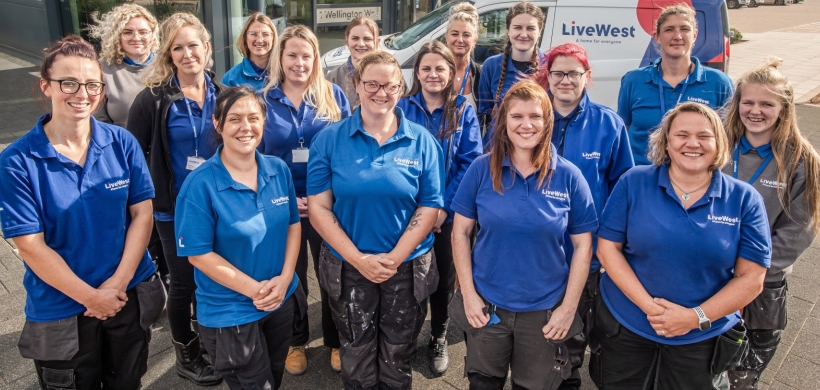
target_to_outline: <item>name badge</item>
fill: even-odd
[[[206,160],[200,157],[196,156],[189,156],[188,158],[187,156],[186,170],[194,170],[204,163]]]
[[[309,158],[309,149],[305,148],[300,148],[298,149],[293,149],[292,151],[293,159],[293,163],[307,163]]]

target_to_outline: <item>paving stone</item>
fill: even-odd
[[[812,303],[816,303],[820,294],[820,286],[815,282],[802,278],[794,274],[789,277],[789,290],[790,294],[804,300]]]
[[[798,297],[794,296],[789,296],[787,300],[787,318],[791,321],[798,321],[802,322],[808,316],[815,304],[804,300]]]
[[[820,381],[820,366],[800,357],[790,354],[784,362],[776,376],[775,380],[782,383],[800,390],[816,390]]]
[[[808,332],[801,332],[798,337],[789,353],[790,356],[798,356],[814,363],[820,365],[820,335]]]

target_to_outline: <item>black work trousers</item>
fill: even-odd
[[[572,368],[570,377],[563,381],[559,389],[562,390],[577,390],[581,388],[581,374],[579,370],[582,368],[585,356],[585,352],[589,342],[589,337],[592,330],[594,319],[593,302],[599,291],[599,286],[601,270],[589,274],[584,290],[582,292],[577,311],[580,319],[583,323],[583,331],[580,333],[568,339],[565,343],[568,349],[571,366]]]
[[[194,278],[194,268],[187,257],[181,257],[177,255],[174,222],[166,222],[156,221],[156,226],[162,245],[170,276],[170,289],[166,306],[170,329],[173,340],[181,344],[187,344],[197,336],[192,327],[192,304],[195,311],[195,296],[196,286]]]
[[[441,226],[441,233],[435,233],[435,239],[433,249],[436,256],[436,263],[439,275],[439,282],[436,291],[430,295],[429,299],[431,323],[431,336],[434,338],[443,338],[446,336],[449,319],[448,306],[453,296],[455,289],[455,285],[456,273],[454,265],[451,234],[452,236],[453,223],[446,223]]]

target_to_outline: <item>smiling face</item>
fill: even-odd
[[[699,175],[708,172],[710,166],[716,161],[717,153],[717,143],[714,130],[709,119],[700,113],[692,112],[682,112],[671,122],[666,150],[671,161],[670,166],[675,168],[678,172],[693,175]]]
[[[303,85],[307,83],[312,71],[315,57],[313,48],[308,41],[297,37],[292,37],[286,41],[282,53],[281,64],[284,74],[286,82],[296,85]]]
[[[52,111],[52,117],[59,120],[78,121],[87,120],[96,109],[104,95],[91,96],[87,93],[86,86],[80,86],[79,90],[73,94],[62,93],[59,82],[40,79],[40,87],[45,96],[51,99]],[[55,60],[49,72],[50,80],[72,80],[80,83],[97,82],[102,82],[102,73],[98,62],[88,58],[74,56],[68,57],[60,55]]]
[[[392,84],[400,84],[401,80],[401,76],[394,65],[380,63],[376,63],[371,65],[367,65],[363,71],[361,77],[361,81],[357,83],[356,88],[361,101],[361,109],[371,115],[376,116],[385,115],[392,112],[398,102],[401,92],[394,94],[387,94],[385,90],[391,87],[380,88],[375,92],[366,92],[364,85],[366,83],[376,83],[381,85]]]
[[[665,57],[674,58],[687,57],[691,55],[691,51],[697,36],[697,31],[687,16],[678,14],[674,14],[668,16],[654,36],[656,43],[660,45],[662,55]]]
[[[421,59],[419,63],[419,67],[416,75],[424,92],[435,94],[441,93],[448,84],[452,76],[450,73],[450,67],[446,60],[439,54],[433,53],[426,53]]]
[[[194,28],[190,27],[182,27],[175,36],[170,47],[172,60],[176,68],[178,73],[194,76],[203,72],[208,61],[207,57],[210,51],[209,43],[202,41]]]
[[[274,33],[268,25],[260,22],[254,22],[249,26],[245,37],[245,41],[251,56],[262,59],[267,59],[273,47],[273,43]]]
[[[541,103],[533,99],[528,100],[514,99],[509,104],[509,108],[507,112],[507,134],[512,144],[516,150],[531,151],[537,147],[539,143],[544,142],[545,132],[545,114],[543,111]]]
[[[448,47],[455,57],[462,57],[470,55],[477,42],[478,37],[474,27],[470,23],[458,20],[452,23],[446,35],[446,42]]]
[[[152,38],[152,30],[147,20],[142,17],[133,17],[125,25],[120,35],[120,43],[125,54],[129,59],[140,61],[150,55],[149,48],[150,42]]]
[[[367,54],[374,52],[378,44],[378,39],[367,25],[361,24],[351,29],[347,38],[346,43],[349,49],[353,63],[356,63]]]
[[[215,127],[219,130],[222,136],[224,144],[224,152],[237,155],[244,155],[253,154],[260,143],[263,132],[265,114],[255,100],[250,97],[244,97],[239,99],[231,106],[226,115],[224,123],[220,123],[214,118]]]
[[[755,144],[765,144],[770,142],[779,119],[784,107],[781,102],[781,98],[770,90],[774,87],[759,84],[747,83],[741,88],[740,95],[739,114],[741,121],[745,127],[745,134],[747,139],[756,141]]]
[[[574,57],[564,56],[557,56],[554,60],[549,72],[578,73],[583,73],[578,81],[571,81],[570,76],[566,75],[559,81],[555,81],[551,75],[549,79],[550,92],[552,93],[554,99],[559,101],[566,105],[578,104],[582,96],[587,82],[590,76],[591,72],[586,70],[581,62]]]
[[[508,32],[509,37],[511,41],[513,49],[522,52],[530,51],[536,46],[537,39],[540,35],[540,31],[541,27],[538,22],[538,19],[528,14],[521,14],[512,18]]]

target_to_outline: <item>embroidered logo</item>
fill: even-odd
[[[569,198],[569,194],[564,192],[547,190],[548,189],[544,189],[543,188],[542,193],[545,197],[558,200],[565,200]]]
[[[601,155],[599,152],[588,152],[590,153],[583,152],[582,155],[585,158],[589,160],[590,159],[600,159]]]
[[[710,105],[712,104],[708,100],[692,96],[687,96],[687,101],[699,103],[706,105]]]
[[[417,167],[420,165],[420,161],[416,160],[414,160],[398,157],[394,157],[394,162],[399,165],[409,167]]]
[[[178,240],[178,245],[180,248],[184,248],[185,247],[183,243],[183,236],[180,236]]]
[[[736,217],[722,216],[716,216],[712,214],[708,215],[708,220],[714,223],[724,224],[725,225],[734,226],[741,221],[740,220],[740,219]]]
[[[130,179],[124,179],[113,182],[114,183],[110,182],[105,183],[105,188],[114,191],[119,189],[126,188],[128,187],[130,183]]]
[[[284,196],[282,197],[271,199],[272,203],[277,206],[283,205],[288,203],[289,199],[287,196]]]
[[[769,180],[761,178],[760,181],[761,185],[765,187],[777,189],[786,188],[786,184],[784,183],[779,182],[775,180]]]

